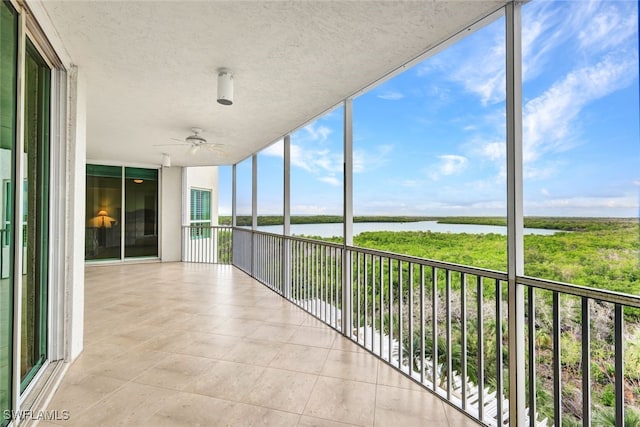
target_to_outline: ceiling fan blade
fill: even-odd
[[[224,150],[222,146],[218,144],[212,143],[210,143],[205,145],[207,150],[218,154],[224,154]]]
[[[151,146],[158,147],[175,146],[185,146],[185,143],[183,142],[181,143],[177,143],[159,144],[154,144]]]

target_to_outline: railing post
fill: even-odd
[[[344,138],[343,143],[344,147],[343,194],[344,199],[343,203],[344,207],[343,229],[344,245],[342,259],[342,334],[351,338],[353,331],[352,306],[353,284],[351,253],[348,247],[353,245],[353,162],[352,108],[353,104],[353,100],[349,98],[344,101]]]
[[[524,426],[526,422],[525,340],[524,303],[524,287],[518,283],[518,278],[524,275],[523,246],[523,201],[522,188],[523,184],[522,161],[522,85],[521,4],[515,0],[505,5],[506,25],[506,96],[507,210],[508,244],[508,345],[509,363],[508,367],[509,379],[509,422],[511,426]]]

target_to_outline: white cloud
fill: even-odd
[[[405,97],[402,93],[395,91],[388,91],[377,95],[378,98],[385,100],[389,100],[394,101],[402,99]]]
[[[616,60],[611,57],[607,57],[599,63],[572,71],[562,80],[557,82],[541,95],[526,103],[523,110],[524,156],[525,162],[535,161],[546,152],[553,151],[561,151],[571,148],[575,140],[575,133],[572,126],[581,111],[588,103],[605,96],[631,83],[637,74],[637,59],[623,57]]]
[[[625,42],[634,38],[637,30],[637,16],[633,7],[632,2],[602,2],[593,0],[589,2],[587,7],[583,9],[583,15],[591,15],[587,17],[578,16],[576,20],[579,26],[578,39],[583,50],[607,50],[620,45]]]
[[[388,161],[388,157],[394,149],[393,145],[387,144],[375,146],[372,150],[356,149],[353,153],[353,169],[354,173],[359,173],[377,168]]]
[[[321,214],[329,212],[334,212],[338,209],[330,209],[324,205],[312,205],[300,204],[296,204],[291,206],[291,211],[297,214]]]
[[[545,196],[550,196],[550,193],[548,189],[544,188],[543,187],[540,191],[541,194]]]
[[[409,188],[416,188],[421,186],[422,184],[422,182],[418,180],[414,180],[409,179],[402,181],[400,184],[401,186]]]
[[[327,172],[342,173],[342,154],[334,153],[328,149],[304,148],[297,144],[291,144],[290,148],[291,160],[292,165],[300,168],[312,173],[318,173]]]
[[[535,201],[525,202],[525,208],[555,208],[578,209],[592,209],[596,210],[619,209],[638,209],[638,201],[637,196],[626,195],[617,197],[583,197],[553,198],[540,201]]]
[[[328,136],[332,133],[331,129],[325,126],[321,125],[317,125],[317,121],[309,124],[303,128],[307,135],[307,137],[313,141],[323,142],[327,140]]]
[[[448,176],[460,173],[467,167],[468,159],[464,156],[448,154],[439,156],[438,155],[439,163],[432,165],[428,173],[429,177],[433,180],[437,180],[444,176]]]
[[[281,139],[276,142],[268,147],[259,152],[262,154],[269,156],[276,157],[281,157],[281,159],[284,155],[284,141]]]
[[[633,183],[633,185],[638,186],[640,187],[640,180],[634,180]]]
[[[342,185],[341,181],[337,178],[334,176],[324,176],[318,178],[319,181],[338,187]]]
[[[506,156],[506,146],[504,142],[488,142],[480,146],[480,155],[489,159],[493,161],[503,161]]]

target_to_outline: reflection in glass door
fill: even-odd
[[[125,174],[125,257],[158,257],[158,214],[157,210],[158,202],[158,170],[126,167]]]
[[[16,130],[17,60],[17,41],[18,15],[8,2],[3,2],[0,6],[0,196],[0,265],[0,413],[11,409],[12,360],[13,320],[13,266],[14,260],[13,217],[15,186],[14,176],[15,172]],[[6,425],[9,421],[1,417],[0,425]]]
[[[122,192],[122,168],[118,166],[87,165],[86,196],[85,260],[121,259]]]
[[[32,43],[27,39],[25,62],[25,99],[24,114],[25,134],[23,163],[23,180],[24,208],[22,221],[23,239],[22,322],[20,371],[21,377],[21,389],[24,390],[46,359],[47,345],[47,305],[48,259],[49,183],[49,131],[50,109],[50,87],[51,71]]]

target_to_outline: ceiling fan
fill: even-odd
[[[219,154],[224,154],[223,146],[222,144],[209,142],[202,136],[203,130],[200,128],[195,127],[191,128],[192,134],[182,140],[173,138],[170,139],[177,141],[177,143],[163,144],[158,144],[154,146],[185,146],[185,144],[190,145],[189,150],[190,154],[194,155],[202,149]]]

